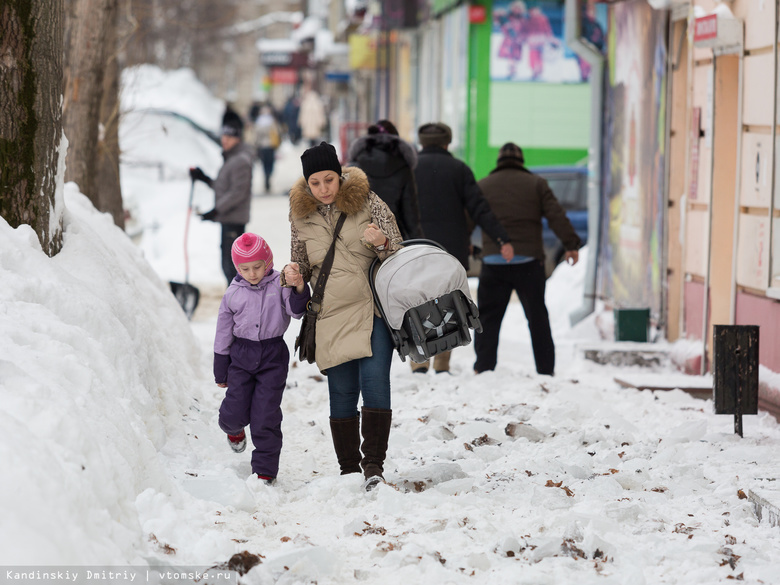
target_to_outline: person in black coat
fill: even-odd
[[[348,150],[348,166],[355,166],[364,171],[369,179],[370,187],[388,206],[395,216],[403,238],[408,239],[422,238],[416,182],[413,171],[417,164],[417,152],[412,146],[400,138],[396,127],[389,120],[381,120],[368,128],[368,133],[352,142]]]
[[[468,270],[468,262],[470,239],[469,219],[499,246],[501,256],[508,262],[514,257],[514,250],[507,232],[497,219],[483,195],[470,168],[463,162],[453,157],[448,148],[452,140],[452,130],[445,124],[437,122],[422,125],[418,130],[418,138],[422,149],[418,154],[418,163],[415,171],[422,229],[426,237],[440,244]],[[449,351],[434,356],[434,368],[437,373],[449,371]],[[413,371],[425,372],[429,368],[427,364],[412,363]]]

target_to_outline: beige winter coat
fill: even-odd
[[[298,123],[301,129],[303,139],[316,140],[321,138],[323,134],[323,130],[327,122],[325,109],[322,100],[317,92],[310,90],[303,94],[301,101],[298,118]]]
[[[321,371],[346,362],[372,355],[370,341],[375,310],[368,274],[372,261],[378,256],[383,259],[400,248],[399,243],[402,239],[393,214],[382,200],[370,190],[366,175],[358,168],[344,168],[342,178],[342,184],[333,204],[324,206],[312,195],[304,178],[299,179],[290,192],[290,216],[292,235],[291,260],[299,264],[303,277],[314,287],[319,276],[321,265],[333,240],[333,230],[340,215],[345,212],[347,216],[337,241],[334,262],[326,285],[316,331],[316,363]],[[390,245],[386,251],[378,251],[363,239],[364,230],[373,221],[390,240]]]

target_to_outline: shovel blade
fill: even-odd
[[[188,319],[191,319],[198,304],[200,294],[198,289],[192,285],[187,283],[170,282],[170,287],[172,292],[184,311]]]

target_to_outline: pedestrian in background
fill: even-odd
[[[244,233],[236,239],[231,248],[232,259],[238,272],[222,298],[218,314],[214,347],[214,373],[216,385],[227,390],[219,410],[218,424],[226,434],[231,449],[237,453],[244,452],[247,442],[245,428],[249,424],[254,449],[251,458],[252,472],[270,486],[277,478],[282,441],[282,415],[281,404],[289,368],[290,354],[283,337],[292,317],[301,318],[311,297],[309,289],[294,270],[290,271],[292,281],[297,285],[293,288],[281,288],[280,272],[273,269],[273,254],[265,240],[254,233]]]
[[[300,127],[302,137],[307,140],[310,146],[314,146],[322,139],[327,121],[325,109],[322,99],[315,89],[310,88],[304,91],[301,100],[298,117],[298,124]]]
[[[399,228],[404,239],[422,238],[416,183],[413,171],[417,165],[417,153],[413,146],[401,139],[394,124],[387,120],[381,120],[368,128],[366,136],[362,136],[353,141],[348,150],[349,166],[355,166],[364,171],[369,180],[371,190],[383,199],[395,216]]]
[[[228,111],[223,118],[221,133],[221,141],[224,163],[215,179],[210,178],[198,167],[189,169],[191,178],[205,183],[213,189],[215,194],[215,208],[201,215],[203,220],[214,221],[221,224],[221,260],[223,271],[229,285],[237,273],[231,257],[231,249],[233,241],[244,232],[250,217],[253,153],[253,149],[242,141],[243,123],[240,117],[232,111]]]
[[[285,104],[283,111],[283,118],[287,131],[288,138],[293,145],[297,145],[301,138],[301,130],[298,121],[300,106],[300,98],[297,93],[295,93],[289,97]]]
[[[334,147],[323,142],[317,146],[307,149],[301,157],[303,174],[290,191],[291,261],[289,267],[298,271],[315,289],[338,222],[343,218],[343,226],[335,241],[335,254],[316,322],[316,339],[315,360],[319,369],[327,373],[332,439],[342,475],[363,471],[365,481],[363,486],[367,491],[383,480],[383,471],[392,419],[390,373],[394,345],[388,329],[378,314],[369,282],[369,270],[375,258],[383,260],[400,248],[401,235],[394,218],[386,204],[371,190],[365,172],[355,167],[342,168]],[[362,410],[357,410],[362,395]],[[287,266],[282,272],[287,277]]]
[[[254,121],[255,144],[257,152],[257,156],[261,162],[264,172],[265,194],[271,193],[271,179],[274,169],[276,152],[281,143],[281,130],[272,109],[270,105],[264,104],[260,109],[257,117]]]
[[[542,217],[546,218],[550,227],[564,245],[566,263],[576,265],[581,241],[546,180],[534,174],[524,166],[524,157],[521,148],[513,143],[506,143],[499,151],[497,165],[488,176],[479,182],[479,186],[496,216],[507,229],[512,240],[516,254],[508,263],[499,253],[497,245],[488,237],[483,237],[483,256],[477,296],[477,302],[483,331],[475,335],[476,361],[474,367],[476,373],[492,370],[496,367],[500,328],[513,289],[521,302],[528,322],[537,372],[546,375],[554,375],[555,351],[545,300],[546,277],[545,273]]]
[[[508,261],[515,255],[509,236],[493,213],[478,186],[472,171],[465,163],[455,158],[448,150],[452,137],[452,131],[448,125],[438,122],[424,124],[418,130],[418,138],[422,149],[418,154],[418,164],[415,170],[422,230],[426,237],[442,245],[448,253],[456,257],[467,271],[471,230],[469,229],[468,220],[481,227],[487,238],[491,239],[504,258]],[[434,356],[434,370],[438,373],[449,372],[450,352],[443,352]],[[430,365],[411,362],[412,371],[426,373]]]

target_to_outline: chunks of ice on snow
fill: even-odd
[[[473,553],[468,556],[468,565],[473,568],[480,570],[486,571],[490,569],[491,565],[490,561],[485,553]]]
[[[454,463],[438,463],[421,467],[405,475],[404,479],[397,484],[399,488],[405,491],[421,492],[433,486],[456,479],[460,479],[468,477],[459,465]]]
[[[334,577],[338,575],[338,557],[326,548],[322,547],[305,547],[269,558],[264,563],[265,567],[274,572],[285,572],[296,577],[295,582],[304,582],[322,580],[328,577]]]
[[[528,424],[524,424],[523,422],[509,422],[505,428],[505,434],[510,437],[515,438],[524,438],[531,442],[540,442],[546,437],[545,433]]]
[[[444,406],[437,406],[429,411],[428,416],[427,415],[428,420],[432,420],[440,422],[446,422],[448,418],[448,409]]]
[[[538,537],[529,540],[530,546],[535,546],[531,553],[531,558],[535,563],[547,557],[557,556],[561,550],[561,537]]]
[[[454,479],[437,485],[435,489],[438,491],[448,495],[456,495],[471,491],[474,483],[474,478],[463,478],[461,479]]]
[[[441,424],[432,434],[432,436],[439,439],[447,441],[454,439],[457,436],[447,427]]]
[[[520,552],[521,546],[518,540],[514,537],[509,537],[505,538],[503,542],[498,546],[498,551],[499,551],[505,554],[511,551],[515,555]]]
[[[674,428],[668,436],[663,438],[664,442],[671,443],[691,442],[700,440],[707,432],[707,420],[699,420],[695,421],[687,422]]]

